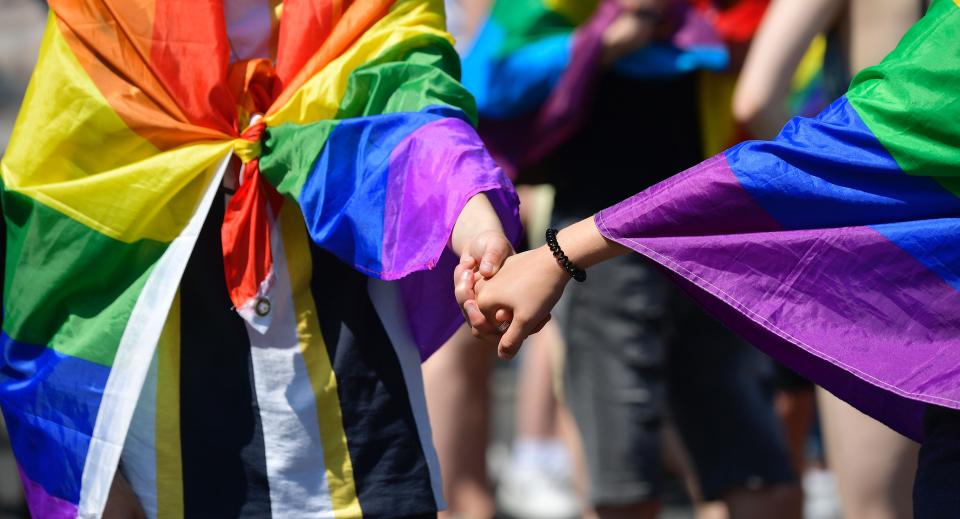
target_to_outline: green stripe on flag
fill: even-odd
[[[914,175],[936,177],[945,188],[960,196],[960,54],[960,7],[952,0],[935,0],[925,17],[909,30],[894,51],[878,65],[864,70],[855,77],[847,95],[849,101],[868,127],[906,173]]]
[[[431,35],[424,35],[404,42],[353,71],[349,78],[348,87],[340,104],[336,119],[301,125],[289,123],[268,129],[260,164],[261,171],[280,193],[297,199],[314,164],[339,120],[393,113],[418,112],[429,106],[450,106],[463,111],[472,122],[478,120],[475,99],[458,81],[460,70],[459,58],[452,46],[444,39]]]
[[[59,352],[103,365],[111,365],[131,312],[153,266],[166,249],[167,244],[148,240],[124,243],[105,236],[28,197],[12,191],[4,191],[2,196],[7,229],[7,250],[4,297],[5,302],[3,327],[9,336],[20,342],[47,346]]]

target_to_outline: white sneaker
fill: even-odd
[[[804,509],[804,519],[841,519],[842,515],[835,477],[830,471],[818,469],[807,470],[803,477],[803,487],[805,496]]]
[[[496,494],[497,505],[502,512],[517,519],[570,519],[580,516],[580,506],[569,476],[554,474],[537,467],[521,466],[511,463],[506,465],[500,476]]]

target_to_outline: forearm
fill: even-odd
[[[733,111],[737,121],[747,127],[755,137],[763,139],[773,138],[788,120],[787,100],[790,94],[791,80],[805,52],[816,35],[825,31],[835,19],[837,12],[844,4],[838,0],[775,0],[768,10],[754,40],[739,78],[733,101]]]
[[[607,239],[601,234],[596,225],[593,217],[589,217],[559,231],[557,241],[566,256],[579,268],[585,269],[614,257],[623,255],[631,251],[613,241]]]

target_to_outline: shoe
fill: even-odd
[[[516,519],[571,519],[580,516],[580,504],[568,475],[555,474],[537,467],[508,464],[501,472],[496,494],[498,509],[505,514]]]
[[[835,476],[829,471],[818,469],[812,469],[805,473],[803,479],[803,487],[805,496],[804,505],[804,519],[842,519],[839,496],[837,490]]]

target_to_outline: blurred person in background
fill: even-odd
[[[649,186],[674,171],[697,163],[702,157],[700,116],[697,107],[697,70],[726,68],[729,55],[709,22],[686,2],[611,1],[602,3],[524,0],[498,2],[464,63],[464,82],[478,99],[482,134],[498,161],[521,180],[547,179],[557,186],[554,222],[575,221],[617,199],[621,193]],[[695,308],[642,259],[628,259],[596,273],[591,284],[572,290],[557,316],[567,347],[565,395],[581,432],[588,467],[590,514],[602,517],[654,517],[658,512],[661,481],[661,426],[668,414],[675,420],[693,461],[703,497],[726,500],[733,517],[800,517],[799,489],[789,463],[769,397],[755,371],[759,368],[749,347]]]
[[[491,381],[493,353],[469,333],[459,332],[424,365],[424,381],[448,507],[441,515],[468,518],[492,517],[495,507],[488,478],[491,468],[487,464],[488,447],[491,435]],[[554,371],[559,337],[554,324],[548,323],[543,333],[534,337],[516,372],[516,435],[509,453],[497,471],[498,476],[496,505],[512,516],[527,518],[562,519],[577,516],[580,506],[570,481],[573,477],[568,436],[561,440],[561,419],[566,410],[554,395]],[[491,0],[446,0],[448,30],[455,36],[457,50],[462,54],[470,49],[477,31],[489,13]],[[516,188],[521,201],[520,216],[525,228],[528,242],[539,245],[549,220],[549,211],[552,204],[552,190],[545,186],[520,185]]]
[[[822,73],[822,82],[825,99],[834,99],[844,94],[853,76],[862,69],[876,64],[893,49],[906,31],[919,19],[927,4],[917,0],[773,0],[748,56],[737,87],[733,105],[736,119],[754,138],[769,139],[775,137],[791,115],[789,104],[792,76],[808,48],[818,35],[826,34],[827,42]],[[851,519],[892,519],[911,517],[911,494],[919,445],[860,412],[823,389],[818,389],[817,396],[829,467],[836,476],[844,517]]]
[[[441,474],[447,509],[438,514],[442,517],[456,517],[466,519],[482,519],[494,516],[494,506],[487,469],[486,452],[490,436],[491,403],[489,382],[494,354],[463,327],[423,365],[424,385],[434,441],[441,468]],[[468,47],[487,12],[490,0],[445,0],[447,29],[454,36],[456,50],[461,53]]]
[[[955,518],[960,507],[957,479],[960,469],[960,380],[956,367],[960,350],[960,291],[958,287],[960,200],[957,193],[960,107],[953,85],[960,83],[960,1],[937,0],[883,61],[858,73],[845,93],[814,118],[794,118],[772,140],[746,142],[552,235],[551,245],[511,258],[493,279],[475,281],[476,302],[489,321],[508,324],[498,346],[502,358],[514,356],[524,337],[549,313],[572,278],[583,282],[586,269],[632,250],[671,270],[675,280],[705,306],[765,351],[860,410],[910,438],[921,442],[913,493],[913,515],[918,519]],[[466,309],[474,303],[461,297]]]

